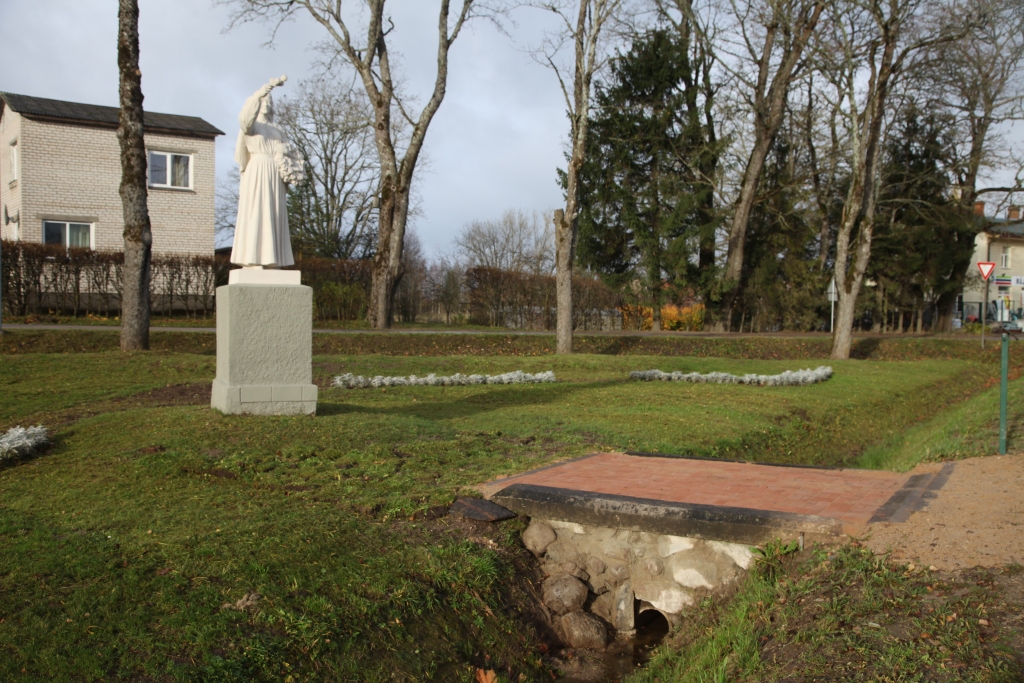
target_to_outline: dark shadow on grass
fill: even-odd
[[[850,356],[852,358],[865,360],[870,358],[875,354],[882,342],[882,338],[878,337],[868,337],[855,340],[852,345]]]
[[[623,337],[612,337],[601,339],[600,343],[595,343],[585,352],[603,355],[624,355],[641,346],[645,341],[641,336],[625,336]],[[591,337],[591,339],[600,339]]]
[[[359,413],[408,417],[430,420],[446,420],[473,416],[497,410],[526,406],[549,404],[581,391],[607,386],[607,382],[579,383],[564,382],[553,385],[544,385],[542,389],[538,387],[523,387],[516,391],[509,391],[510,387],[495,386],[483,392],[446,401],[417,402],[396,406],[375,407],[325,401],[322,394],[317,406],[317,415],[322,416],[339,415]]]

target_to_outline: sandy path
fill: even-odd
[[[878,554],[892,549],[894,559],[950,570],[961,569],[977,566],[990,567],[1024,564],[1024,453],[1006,456],[993,456],[958,461],[952,474],[934,499],[903,523],[878,523],[870,526],[867,545]]]

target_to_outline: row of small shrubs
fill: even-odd
[[[4,312],[19,316],[53,313],[78,317],[92,314],[109,318],[120,315],[124,270],[124,253],[21,242],[2,241],[2,292]],[[556,322],[556,277],[475,266],[460,274],[462,305],[471,324],[516,329],[553,330]],[[215,288],[227,283],[231,266],[227,256],[157,255],[151,261],[151,298],[153,314],[209,318],[215,311]],[[314,290],[314,317],[319,320],[354,321],[366,318],[371,280],[371,263],[367,260],[344,260],[310,257],[300,258],[292,268],[301,270],[303,283]],[[627,304],[622,294],[595,277],[579,275],[573,277],[573,326],[579,330],[651,330],[652,308]],[[667,305],[662,308],[662,326],[670,330],[701,330],[704,307]],[[414,310],[430,309],[430,297],[417,288],[420,301]]]
[[[701,302],[686,306],[680,306],[673,304],[666,304],[661,307],[661,326],[663,330],[678,331],[699,331],[703,329],[705,308]],[[624,319],[624,329],[637,330],[653,330],[654,311],[653,307],[637,305],[621,305],[620,310]]]
[[[538,330],[554,330],[556,322],[556,281],[554,275],[544,275],[482,267],[467,268],[464,281],[466,302],[470,323],[495,327]],[[573,323],[576,330],[649,330],[652,326],[652,308],[627,304],[623,295],[596,277],[579,274],[573,276]],[[703,308],[695,315],[692,308],[665,306],[662,312],[663,318],[673,322],[664,329],[701,329]]]
[[[25,316],[50,312],[77,317],[91,314],[106,317],[119,316],[124,280],[124,254],[120,251],[106,251],[22,242],[3,241],[0,245],[3,310],[10,315]],[[151,304],[153,313],[166,315],[183,314],[189,317],[210,317],[216,310],[215,292],[217,287],[226,284],[231,266],[226,255],[157,255],[151,261]],[[305,258],[294,266],[302,271],[303,282],[314,289],[314,314],[318,319],[355,320],[365,317],[370,281],[370,264],[366,261],[346,261],[318,258]]]
[[[3,308],[9,314],[23,316],[51,311],[76,317],[91,314],[107,317],[119,315],[124,275],[124,253],[119,251],[106,251],[22,242],[3,241],[0,247],[2,258],[2,285]],[[179,310],[189,316],[209,316],[215,309],[215,290],[218,285],[226,282],[229,265],[226,260],[212,256],[170,255],[154,257],[151,262],[151,299],[154,312],[167,315]]]

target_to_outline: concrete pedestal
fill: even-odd
[[[244,413],[264,415],[315,414],[318,388],[312,382],[312,290],[308,286],[269,284],[230,284],[217,288],[217,373],[212,390],[211,406],[227,415]]]

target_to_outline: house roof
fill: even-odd
[[[1000,236],[1019,238],[1024,237],[1024,220],[1001,218],[991,218],[989,224],[984,229],[985,232]]]
[[[5,104],[17,113],[32,119],[72,122],[87,125],[117,128],[120,108],[69,102],[4,92],[0,91],[0,114]],[[211,138],[224,133],[201,118],[195,117],[143,111],[144,127],[147,131],[181,135]]]

